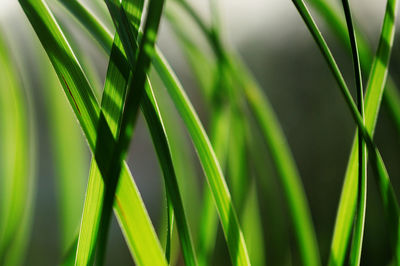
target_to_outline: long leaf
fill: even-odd
[[[93,92],[82,71],[77,60],[63,36],[49,9],[43,1],[35,1],[21,0],[20,3],[35,30],[55,69],[65,92],[72,107],[81,125],[92,151],[95,151],[96,133],[96,126],[100,109]],[[116,194],[115,209],[120,223],[123,224],[122,228],[129,247],[137,263],[140,264],[166,265],[165,258],[160,245],[137,188],[125,163],[121,174],[121,178]],[[95,189],[101,188],[103,184],[101,179],[89,179],[89,186],[93,186]],[[99,171],[96,165],[92,169]],[[94,207],[89,209],[94,211]]]
[[[357,200],[357,210],[355,220],[353,239],[352,247],[350,253],[350,261],[351,265],[358,265],[360,264],[364,231],[366,207],[367,191],[367,160],[366,147],[361,134],[358,131],[357,135],[358,141],[358,177]],[[348,0],[342,0],[352,50],[354,72],[357,90],[357,107],[362,117],[364,127],[365,125],[364,98],[363,92],[362,77],[358,48],[350,7]]]

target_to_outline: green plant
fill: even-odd
[[[59,193],[63,256],[59,263],[66,265],[104,265],[111,219],[114,212],[132,257],[137,265],[164,265],[177,263],[181,251],[184,265],[210,265],[216,246],[219,222],[232,265],[265,265],[268,261],[268,250],[263,231],[274,230],[263,225],[259,184],[272,178],[265,171],[266,154],[261,146],[266,145],[286,203],[302,265],[321,265],[325,260],[320,254],[317,236],[308,201],[296,163],[277,117],[266,95],[240,57],[222,37],[217,1],[210,1],[211,24],[204,20],[186,0],[132,0],[108,0],[93,4],[102,10],[116,31],[113,36],[99,19],[82,2],[63,0],[55,1],[33,0],[19,0],[20,4],[51,63],[54,73],[39,50],[36,60],[43,65],[42,72],[50,75],[42,82],[53,87],[44,95],[48,99],[56,167],[59,177]],[[354,100],[333,54],[303,0],[292,0],[333,74],[357,127],[339,204],[328,263],[332,265],[344,265],[348,254],[348,264],[359,265],[361,260],[367,199],[367,161],[371,164],[378,188],[390,234],[391,256],[396,264],[400,264],[399,206],[385,163],[373,138],[382,95],[398,128],[400,104],[394,81],[386,82],[394,37],[397,0],[388,0],[377,52],[373,58],[353,19],[348,0],[342,1],[345,20],[336,15],[333,6],[322,0],[309,1],[351,51],[357,96]],[[35,185],[28,157],[35,158],[33,141],[28,139],[35,132],[25,96],[6,46],[0,38],[0,71],[2,85],[10,90],[0,91],[1,114],[0,140],[4,142],[1,154],[5,154],[2,184],[0,232],[0,263],[8,265],[20,264],[27,241],[32,210],[30,197]],[[158,236],[128,165],[125,161],[140,112],[144,116],[163,177],[165,195],[164,226],[162,235]],[[177,76],[156,44],[159,26],[164,14],[170,24],[201,90],[205,106],[209,109],[210,125],[206,130]],[[72,15],[101,48],[108,61],[103,92],[90,63],[81,52],[67,26],[54,10],[67,11]],[[177,113],[192,143],[205,177],[202,201],[198,201],[189,191],[198,190],[192,176],[188,181],[193,161],[178,155],[191,147],[181,140],[179,129],[173,126]],[[73,145],[81,148],[81,140],[74,129],[66,134],[65,128],[74,127],[62,99],[54,93],[63,90],[83,133],[92,155],[84,205],[77,187],[82,188],[84,179],[78,177],[85,168],[84,151],[72,149]],[[185,24],[189,21],[194,24],[211,52],[207,54]],[[167,96],[176,110],[168,109],[164,101]],[[364,98],[363,78],[367,73],[368,77]],[[190,208],[198,208],[202,204],[196,218]],[[22,220],[20,231],[16,226],[18,220]],[[180,249],[174,241],[176,235],[179,239]],[[77,221],[82,213],[79,229]],[[347,244],[352,237],[352,245]]]

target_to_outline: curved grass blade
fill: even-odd
[[[183,21],[177,18],[177,12],[167,9],[167,18],[173,28],[174,32],[177,36],[183,50],[203,94],[203,97],[212,111],[210,126],[210,140],[214,150],[222,169],[225,169],[227,157],[230,123],[230,109],[227,107],[213,106],[217,105],[212,96],[214,93],[212,88],[217,89],[217,86],[211,84],[215,83],[216,71],[214,66],[198,47],[190,40],[183,28]],[[202,203],[199,227],[198,241],[198,257],[199,265],[206,265],[210,264],[210,259],[215,246],[218,227],[218,217],[214,207],[212,196],[207,184],[204,183]]]
[[[350,253],[350,265],[360,265],[362,246],[364,231],[366,207],[367,189],[367,157],[365,144],[360,133],[357,133],[358,143],[358,177],[357,200],[357,207],[354,226],[353,241]],[[364,127],[365,125],[365,117],[364,110],[362,76],[360,64],[360,61],[357,44],[350,8],[348,0],[342,0],[352,50],[353,61],[355,76],[357,91],[357,107],[362,117]]]
[[[37,34],[55,69],[70,103],[80,123],[92,151],[94,152],[97,135],[96,130],[96,126],[100,109],[94,94],[81,69],[79,64],[47,6],[43,1],[39,1],[21,0],[20,3]],[[125,163],[121,175],[121,179],[117,188],[116,199],[114,206],[119,221],[130,250],[138,264],[166,265],[165,258],[160,245],[137,188]],[[103,186],[102,180],[91,178],[88,185],[95,190]],[[96,164],[92,164],[92,169],[99,170]],[[94,208],[84,208],[95,211]],[[108,142],[112,145],[113,139]],[[99,173],[95,175],[99,177]]]
[[[22,86],[21,81],[18,75],[13,61],[10,55],[11,51],[2,38],[2,34],[0,34],[0,119],[0,148],[1,168],[0,173],[2,177],[0,187],[1,191],[0,195],[1,203],[0,209],[2,214],[0,217],[0,265],[19,265],[24,263],[26,249],[29,238],[31,225],[33,205],[34,204],[33,195],[35,187],[34,177],[35,167],[34,144],[35,132],[33,126],[34,115],[27,95]]]
[[[327,45],[321,34],[315,24],[302,0],[298,1],[293,1],[295,5],[313,36],[335,77],[356,122],[359,130],[365,140],[372,165],[376,175],[377,182],[384,205],[389,225],[397,233],[399,229],[399,209],[397,201],[382,159],[370,136],[374,123],[375,117],[372,117],[371,112],[377,113],[377,109],[370,106],[379,106],[379,100],[374,102],[369,98],[372,90],[379,95],[383,91],[388,69],[387,70],[394,34],[394,22],[396,1],[388,0],[380,41],[377,52],[370,75],[367,88],[366,105],[366,126],[364,127],[361,117],[348,90],[347,86]],[[340,204],[335,229],[330,260],[330,265],[337,265],[343,263],[346,252],[347,244],[352,224],[356,201],[354,193],[357,187],[357,147],[353,149],[346,174],[344,187],[342,192],[341,201],[346,196],[346,204]],[[394,246],[397,254],[398,247],[397,246],[398,240],[395,240]],[[398,233],[394,234],[398,239]]]
[[[170,95],[182,117],[186,125],[191,136],[208,181],[218,211],[232,261],[233,265],[250,265],[247,251],[242,232],[239,225],[236,213],[233,207],[231,197],[217,159],[202,125],[185,93],[171,69],[161,55],[158,51],[153,58],[153,64],[164,83]]]
[[[171,156],[168,141],[166,137],[165,130],[161,118],[161,114],[158,108],[157,103],[149,83],[147,83],[146,92],[147,96],[143,98],[141,106],[142,110],[147,122],[159,160],[163,170],[166,189],[168,197],[172,204],[174,216],[169,215],[169,221],[170,225],[169,228],[170,239],[172,234],[171,230],[173,227],[173,217],[175,217],[185,261],[186,265],[197,265],[195,253],[186,219],[182,201],[180,194]],[[168,255],[170,251],[167,248],[166,252]]]

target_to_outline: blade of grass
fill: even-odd
[[[223,175],[217,159],[202,125],[183,89],[175,75],[159,51],[153,58],[153,64],[158,73],[166,86],[169,93],[184,121],[191,136],[208,181],[216,206],[218,211],[232,261],[233,265],[249,265],[249,260],[242,232],[239,225],[235,209],[232,204],[232,200]]]
[[[88,141],[90,149],[95,151],[95,144],[97,136],[96,131],[96,124],[98,119],[99,107],[93,92],[82,71],[77,60],[63,36],[49,9],[43,1],[33,1],[21,0],[20,3],[35,30],[57,73],[70,103],[80,123]],[[116,213],[122,228],[129,247],[135,259],[138,264],[150,263],[154,265],[166,265],[165,258],[160,245],[137,188],[125,163],[125,165],[121,174],[121,179],[117,191],[117,199],[115,205]],[[103,186],[102,180],[97,179],[90,182],[95,189]],[[110,140],[110,144],[114,141]]]
[[[0,34],[0,84],[1,88],[0,95],[0,133],[1,143],[0,148],[1,164],[1,196],[0,239],[0,265],[18,265],[24,263],[26,249],[30,234],[34,200],[35,180],[34,181],[35,173],[35,142],[34,113],[28,97],[31,96],[24,89],[21,78],[17,75],[16,62],[16,58],[11,58],[11,48],[3,39],[3,32],[1,29]],[[24,73],[24,69],[20,68],[18,69]]]
[[[366,207],[367,191],[367,157],[365,144],[360,133],[357,133],[358,143],[358,177],[357,200],[357,208],[354,226],[353,241],[350,251],[350,265],[360,265],[362,246],[364,231]],[[350,41],[352,49],[353,61],[357,91],[357,107],[362,117],[364,127],[365,125],[365,117],[364,110],[362,76],[360,64],[360,61],[357,44],[350,8],[348,0],[343,0],[342,2],[346,19]]]
[[[393,189],[390,184],[390,180],[386,170],[382,159],[369,134],[372,130],[373,125],[369,112],[376,112],[376,109],[368,110],[368,92],[375,89],[379,92],[383,90],[388,70],[388,62],[390,55],[394,34],[394,24],[396,0],[392,1],[388,1],[378,49],[370,75],[367,88],[366,109],[366,127],[364,127],[361,117],[348,90],[347,86],[327,45],[311,16],[303,1],[293,1],[300,14],[305,22],[328,64],[337,81],[342,92],[356,122],[359,130],[365,140],[370,157],[370,161],[376,174],[375,176],[384,205],[389,224],[398,233],[399,217],[398,203],[394,194]],[[343,263],[346,252],[350,229],[352,224],[356,200],[354,197],[350,203],[339,207],[336,225],[339,229],[341,234],[336,237],[336,228],[333,241],[331,257],[329,263],[335,265]],[[353,194],[357,187],[357,162],[358,160],[356,150],[353,146],[352,154],[346,175],[344,189],[343,193]],[[347,174],[352,180],[351,186],[347,186]],[[394,246],[397,251],[397,239]],[[375,102],[375,106],[380,104]],[[399,236],[396,232],[396,238]]]
[[[146,118],[153,141],[155,147],[158,155],[159,160],[164,172],[166,190],[168,194],[168,197],[172,203],[174,216],[169,215],[170,223],[169,228],[170,240],[171,238],[173,223],[173,217],[175,217],[185,261],[185,265],[197,265],[195,253],[186,219],[182,201],[180,194],[171,156],[168,141],[166,137],[165,130],[161,118],[161,114],[150,85],[146,87],[148,97],[144,97],[141,107]],[[170,251],[167,248],[166,252],[168,255]]]
[[[218,86],[214,85],[217,74],[214,66],[198,47],[189,39],[186,32],[184,32],[183,21],[177,18],[177,12],[167,9],[167,17],[184,51],[185,55],[194,74],[201,90],[204,98],[211,110],[210,135],[210,140],[214,150],[222,169],[225,169],[227,158],[228,144],[230,125],[230,111],[228,107],[217,106],[213,100],[214,89],[217,89]],[[207,184],[204,184],[203,191],[202,205],[201,210],[198,243],[198,257],[199,265],[206,265],[210,264],[210,259],[214,250],[218,227],[218,217],[214,207],[212,196]]]

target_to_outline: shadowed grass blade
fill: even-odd
[[[98,155],[106,151],[110,152],[111,156],[109,161],[102,161],[105,166],[104,171],[106,174],[104,180],[105,184],[104,189],[103,203],[101,210],[98,245],[96,252],[98,263],[103,264],[105,252],[115,193],[118,183],[123,161],[126,156],[133,133],[139,109],[139,105],[145,90],[146,78],[147,72],[150,68],[151,58],[153,56],[155,43],[159,24],[161,18],[164,1],[150,1],[147,12],[143,36],[137,50],[134,46],[135,42],[135,34],[137,34],[137,29],[132,29],[127,16],[119,1],[111,1],[106,1],[107,5],[122,42],[132,70],[132,75],[127,89],[123,112],[121,120],[121,129],[118,135],[115,146],[107,147],[107,145],[101,146],[107,139],[109,134],[104,130],[107,123],[101,114],[98,126],[99,137],[97,140],[97,145],[95,155],[97,160]],[[127,1],[126,3],[135,7],[138,2],[134,1]]]
[[[184,212],[183,206],[173,165],[168,142],[157,103],[151,88],[150,83],[147,83],[146,88],[146,94],[144,95],[140,104],[151,134],[156,151],[163,171],[168,201],[172,204],[175,215],[185,261],[187,265],[196,265],[196,258],[189,230]],[[120,63],[118,67],[125,75],[129,74],[128,62],[126,61]],[[169,214],[169,221],[170,225],[168,230],[170,231],[173,224],[173,218],[171,214]],[[131,43],[130,46],[136,49],[136,43]],[[169,254],[168,245],[165,253]],[[131,59],[130,65],[134,65]],[[118,47],[122,50],[122,45]],[[127,12],[128,16],[132,14]]]
[[[184,91],[173,72],[159,51],[153,58],[153,64],[164,83],[177,109],[180,113],[192,138],[195,147],[207,178],[220,218],[233,265],[248,265],[250,264],[242,232],[237,219],[236,212],[233,207],[231,197],[217,159],[202,125]]]
[[[350,265],[358,265],[360,264],[364,231],[366,207],[367,191],[367,160],[366,147],[360,132],[357,133],[358,145],[358,177],[357,200],[357,208],[354,226],[353,241],[350,253]],[[352,50],[353,63],[354,67],[354,72],[357,90],[357,107],[362,117],[364,127],[365,125],[364,100],[363,92],[362,77],[359,54],[357,44],[350,8],[348,0],[342,0]]]
[[[36,32],[56,71],[64,90],[85,134],[91,150],[94,151],[97,136],[96,129],[100,109],[93,92],[84,75],[78,62],[61,32],[50,11],[43,1],[35,1],[21,0],[20,3]],[[137,188],[126,165],[124,165],[116,195],[115,207],[118,218],[129,247],[137,263],[141,264],[166,265],[165,258],[160,245]],[[89,181],[89,187],[100,188],[103,184],[101,179],[92,180],[92,182]],[[91,168],[99,171],[97,166]],[[111,138],[109,146],[114,142]]]

